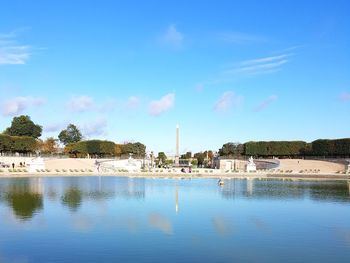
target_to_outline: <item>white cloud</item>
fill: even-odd
[[[149,114],[153,116],[158,116],[163,113],[167,111],[173,107],[175,102],[175,95],[174,93],[170,93],[157,100],[151,101],[149,105]]]
[[[282,54],[284,55],[273,56],[254,59],[243,61],[241,62],[237,65],[232,68],[225,71],[222,73],[232,75],[230,74],[241,75],[254,75],[270,73],[276,72],[280,70],[281,70],[282,66],[290,61],[287,59],[292,55],[290,54]]]
[[[106,119],[97,119],[96,121],[92,121],[84,125],[83,124],[82,131],[83,135],[87,137],[97,136],[106,135],[107,122]]]
[[[274,63],[277,61],[283,61],[287,59],[287,58],[291,56],[291,54],[282,54],[282,55],[266,57],[254,59],[248,60],[241,62],[241,65],[253,65],[269,63]]]
[[[256,112],[258,112],[262,111],[267,108],[270,104],[277,100],[279,98],[275,95],[271,95],[273,96],[270,96],[259,104],[255,109]]]
[[[339,100],[346,101],[344,102],[350,101],[350,93],[348,92],[344,92],[342,93],[341,93],[339,98],[341,99]]]
[[[136,109],[139,105],[140,103],[140,99],[138,97],[134,96],[130,96],[128,99],[126,106],[129,109]]]
[[[234,92],[230,91],[225,91],[220,98],[215,104],[214,106],[214,110],[220,112],[225,112],[229,110],[229,109],[233,107],[237,107],[241,102],[243,98],[242,97],[235,94]]]
[[[68,103],[68,105],[69,109],[73,112],[84,112],[95,108],[93,107],[95,106],[93,98],[89,96],[81,95],[83,96],[76,96],[72,97]]]
[[[0,34],[0,65],[6,65],[25,64],[30,57],[30,53],[31,47],[27,45],[23,45],[19,44],[18,43],[15,38],[17,34],[11,33],[7,34]]]
[[[240,32],[224,32],[219,34],[219,38],[224,41],[229,43],[238,44],[243,44],[256,43],[265,42],[268,40],[264,37]]]
[[[67,126],[67,122],[62,122],[60,123],[52,123],[45,125],[44,126],[44,132],[57,132],[62,130]]]
[[[5,102],[2,109],[2,112],[4,116],[13,116],[21,113],[28,108],[34,106],[41,106],[46,101],[42,98],[38,97],[33,97],[27,96],[29,97],[16,97],[12,99]]]
[[[183,44],[184,37],[182,33],[178,31],[175,25],[174,24],[170,24],[172,25],[169,25],[165,33],[160,37],[160,41],[165,45],[169,46],[173,48],[181,48]]]

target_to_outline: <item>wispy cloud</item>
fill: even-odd
[[[173,48],[181,48],[183,44],[184,39],[184,35],[179,31],[178,30],[174,24],[170,24],[172,25],[169,25],[165,33],[159,39],[162,44]]]
[[[34,106],[41,106],[45,101],[46,100],[40,97],[33,97],[29,96],[27,97],[16,97],[5,102],[2,109],[2,112],[4,116],[13,116],[21,113],[27,109],[28,108]]]
[[[220,39],[221,40],[228,43],[239,44],[243,44],[260,43],[268,41],[266,37],[250,34],[239,32],[234,32],[230,31],[232,32],[223,32],[218,34]]]
[[[289,62],[289,57],[293,54],[283,54],[281,55],[273,56],[254,59],[243,61],[234,66],[234,67],[227,70],[223,72],[224,76],[226,74],[230,75],[234,74],[239,75],[256,75],[276,72],[280,70],[281,70],[283,65]]]
[[[127,109],[132,109],[130,110],[138,108],[140,104],[140,99],[138,97],[134,96],[130,96],[127,101],[126,105]]]
[[[151,101],[149,105],[149,114],[153,116],[158,116],[167,111],[173,107],[175,102],[175,95],[174,93],[170,93],[157,100]]]
[[[99,136],[106,135],[107,121],[106,119],[102,118],[101,118],[94,121],[90,121],[90,122],[82,126],[82,131],[85,137]]]
[[[16,35],[13,31],[12,33],[4,34],[0,34],[0,65],[8,65],[25,64],[30,57],[30,53],[31,47],[32,46],[19,44],[17,40],[16,39]]]
[[[272,95],[270,96],[259,104],[254,110],[256,111],[254,112],[260,112],[267,108],[268,106],[278,99],[279,98],[275,95]]]
[[[243,98],[244,97],[236,95],[233,91],[227,91],[222,94],[222,95],[216,102],[214,106],[214,110],[218,112],[225,112],[232,108],[232,107],[236,107],[242,102]]]
[[[340,100],[345,102],[350,101],[350,93],[348,92],[344,92],[340,94],[339,98]]]
[[[58,123],[50,123],[46,125],[44,125],[44,132],[57,132],[62,130],[67,126],[68,122],[60,122]]]
[[[218,85],[216,84],[231,82],[237,79],[244,77],[249,77],[277,72],[281,70],[285,64],[289,63],[291,58],[295,54],[289,53],[282,54],[273,56],[263,57],[247,60],[242,61],[227,65],[221,71],[217,73],[217,76],[207,81],[203,82],[206,85]]]
[[[95,104],[93,98],[89,96],[83,95],[81,96],[75,96],[70,99],[67,105],[69,109],[73,112],[83,112],[94,109]]]

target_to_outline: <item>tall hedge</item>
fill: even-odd
[[[91,155],[95,155],[99,157],[114,156],[115,154],[115,143],[111,141],[95,140],[87,140],[69,144],[67,144],[65,148],[65,152],[75,156],[78,157],[84,157],[88,154]]]
[[[32,137],[24,136],[12,136],[4,134],[0,134],[0,152],[10,152],[15,153],[13,152],[26,153],[34,152],[36,151],[38,147],[38,143],[36,139]]]
[[[332,140],[324,139],[316,140],[311,143],[307,143],[302,141],[268,141],[248,142],[244,144],[244,155],[249,156],[260,156],[264,157],[277,156],[288,156],[293,157],[309,155],[315,156],[330,157],[350,157],[350,138],[345,138],[343,139],[338,139]]]
[[[260,141],[256,142],[248,142],[244,144],[244,154],[247,156],[295,156],[302,155],[307,147],[307,143],[303,141]]]
[[[330,140],[322,139],[312,142],[312,154],[316,156],[337,157],[349,157],[350,155],[350,138],[343,138],[345,139],[340,139]]]

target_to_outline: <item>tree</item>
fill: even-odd
[[[127,143],[122,146],[122,154],[130,154],[130,153],[136,156],[137,157],[144,157],[146,152],[146,146],[143,144],[139,142],[135,142],[137,143]]]
[[[73,124],[69,124],[66,129],[61,131],[58,136],[59,139],[62,144],[66,145],[70,143],[73,143],[81,141],[82,137],[82,135],[78,128]]]
[[[197,162],[198,166],[202,166],[204,165],[205,157],[206,159],[206,154],[202,153],[204,152],[198,152],[200,153],[195,153],[194,156],[195,159],[197,159]]]
[[[46,141],[41,142],[40,148],[42,153],[48,153],[50,154],[57,153],[58,150],[57,139],[53,138],[54,137],[50,137],[45,140]]]
[[[244,150],[244,146],[243,145],[239,143],[234,143],[231,142],[224,144],[220,150],[219,148],[219,154],[220,156],[231,157],[239,157],[243,154]]]
[[[114,148],[115,153],[115,157],[116,156],[120,157],[122,153],[122,146],[124,145],[120,144],[115,144],[115,150]]]
[[[165,164],[167,159],[167,157],[165,153],[163,152],[159,152],[158,155],[158,160],[161,161],[162,164]]]
[[[3,133],[12,136],[26,136],[35,138],[39,138],[41,136],[42,130],[42,126],[38,125],[33,122],[29,116],[25,115],[20,115],[22,116],[14,117],[13,119],[10,127],[7,128]]]

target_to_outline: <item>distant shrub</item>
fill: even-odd
[[[60,170],[59,169],[55,169],[56,172],[60,172]]]

